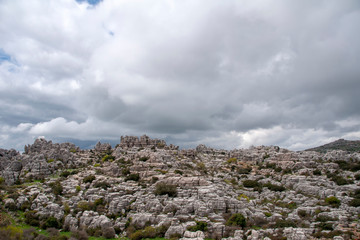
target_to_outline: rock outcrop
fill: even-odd
[[[121,138],[121,143],[113,150],[109,144],[99,142],[93,150],[82,150],[70,143],[55,144],[40,138],[32,144],[25,147],[25,152],[20,154],[14,150],[0,150],[0,172],[4,186],[1,191],[3,205],[6,211],[24,211],[44,225],[48,220],[57,221],[61,228],[72,231],[85,228],[91,234],[103,234],[128,236],[152,234],[168,238],[197,239],[211,238],[216,239],[311,239],[333,237],[347,239],[359,237],[360,191],[360,153],[356,152],[332,151],[325,153],[306,151],[295,152],[273,146],[261,146],[248,149],[220,150],[200,145],[195,149],[181,150],[160,140],[143,136],[139,138],[126,136]]]

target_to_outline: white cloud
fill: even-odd
[[[0,110],[3,115],[0,119],[2,140],[0,146],[6,146],[20,139],[23,144],[40,134],[50,138],[58,137],[84,139],[115,138],[123,134],[141,134],[146,133],[167,138],[187,146],[203,142],[216,146],[231,147],[265,144],[279,145],[295,149],[311,146],[342,136],[357,136],[360,111],[357,103],[360,71],[358,67],[360,48],[357,42],[359,35],[357,23],[360,18],[358,1],[330,1],[313,3],[313,1],[216,1],[164,1],[158,2],[105,0],[94,7],[79,3],[74,0],[42,1],[13,0],[0,3],[0,48],[11,56],[12,61],[0,62]]]

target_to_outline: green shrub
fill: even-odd
[[[272,184],[270,183],[268,183],[263,186],[266,187],[270,190],[273,191],[281,192],[285,190],[286,188],[284,186]]]
[[[203,231],[207,231],[207,224],[208,226],[207,222],[201,221],[196,221],[196,225],[195,226],[191,226],[187,227],[187,231],[188,230],[192,232],[201,231],[205,232]]]
[[[292,174],[292,169],[288,168],[284,169],[282,171],[283,174]]]
[[[276,167],[276,163],[266,163],[265,168],[267,168],[274,169],[275,171]]]
[[[235,158],[231,158],[227,160],[227,163],[232,164],[236,164],[237,163],[237,159]]]
[[[315,169],[313,172],[313,175],[322,175],[321,171],[319,169]]]
[[[140,161],[146,162],[149,158],[150,157],[145,156],[144,157],[140,157],[139,160]]]
[[[338,185],[344,185],[352,183],[352,181],[347,180],[341,176],[335,175],[331,177],[331,180],[335,182]]]
[[[63,188],[60,182],[59,181],[53,182],[48,185],[51,187],[53,194],[57,196],[62,194],[63,190]]]
[[[240,213],[235,213],[237,214],[234,214],[227,220],[226,225],[231,226],[239,226],[244,228],[246,225],[246,220],[244,216]]]
[[[112,187],[111,186],[108,182],[104,181],[99,181],[101,182],[96,182],[94,185],[95,188],[103,188],[105,190],[108,188]]]
[[[83,183],[91,183],[97,178],[93,175],[89,175],[85,177],[84,176]]]
[[[76,192],[80,192],[81,191],[81,187],[80,186],[76,186]]]
[[[100,199],[96,199],[94,202],[95,206],[103,205],[104,203],[104,199],[102,198],[98,198]]]
[[[122,175],[124,175],[125,176],[130,174],[131,173],[129,169],[130,168],[123,168],[122,171]]]
[[[61,225],[58,220],[54,217],[50,217],[48,218],[41,224],[41,228],[45,229],[50,228],[60,228],[61,226]]]
[[[298,210],[297,212],[298,216],[304,218],[309,217],[309,215],[306,210]]]
[[[355,207],[359,207],[360,205],[360,199],[356,198],[357,199],[352,199],[349,203],[350,206]]]
[[[324,215],[319,215],[321,216],[317,216],[315,220],[319,222],[323,222],[334,221],[337,219],[334,219],[328,216]]]
[[[125,178],[125,181],[131,181],[129,180],[135,181],[139,181],[140,179],[140,175],[138,173],[134,173],[129,175]]]
[[[110,155],[105,155],[102,159],[103,162],[108,161],[112,161],[116,158],[114,156]]]
[[[355,174],[357,175],[354,175],[355,180],[360,180],[360,174]],[[1,182],[1,181],[0,180],[0,182]]]
[[[237,174],[249,174],[252,170],[252,168],[250,167],[246,167],[248,168],[239,168],[237,172],[239,173]]]
[[[177,174],[183,175],[183,172],[180,170],[177,169],[173,172]]]
[[[154,194],[157,195],[166,195],[166,194],[170,197],[176,197],[177,195],[177,189],[176,185],[174,185],[163,183],[158,183],[157,185],[156,183]]]
[[[40,225],[39,216],[38,216],[36,211],[26,211],[24,215],[25,219],[25,223],[26,223],[32,226],[38,227]]]
[[[254,180],[244,180],[242,183],[244,187],[249,188],[253,188],[260,187],[261,185],[258,181]]]
[[[79,201],[77,205],[77,208],[81,209],[79,210],[82,211],[92,210],[93,208],[92,204],[85,201]]]
[[[75,153],[78,151],[74,148],[72,148],[71,147],[70,152]]]
[[[70,175],[72,174],[68,171],[64,171],[59,175],[62,177],[66,178]]]
[[[6,180],[2,177],[0,177],[0,185],[2,185],[5,181]]]
[[[133,240],[139,240],[147,238],[156,238],[158,234],[157,229],[153,227],[149,226],[142,230],[139,230],[130,235],[130,239]]]
[[[55,159],[51,159],[47,160],[47,163],[51,163],[55,161]]]
[[[353,194],[350,195],[354,198],[356,198],[360,199],[360,189],[356,189],[353,193]]]
[[[318,224],[317,223],[317,227],[321,229],[322,230],[327,230],[332,231],[333,229],[333,224],[328,222],[322,222]]]
[[[274,226],[274,228],[284,228],[291,227],[296,228],[297,226],[298,225],[294,222],[290,220],[277,220]]]
[[[267,217],[271,217],[272,215],[272,213],[268,212],[264,212],[264,215]]]
[[[328,197],[325,199],[325,203],[333,207],[337,207],[336,208],[340,206],[341,204],[340,200],[334,196],[330,196],[332,197]]]
[[[345,170],[356,172],[356,171],[360,170],[360,163],[358,162],[353,163],[355,162],[353,162],[341,160],[337,161],[334,162],[338,164],[340,169]]]

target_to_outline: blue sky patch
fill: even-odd
[[[80,3],[85,2],[87,2],[92,5],[96,5],[103,0],[75,0]]]
[[[11,60],[11,56],[5,52],[1,47],[0,49],[0,63],[4,61],[9,61]]]

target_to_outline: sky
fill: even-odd
[[[223,0],[163,0],[159,1],[133,0],[0,0],[0,148],[21,150],[40,136],[56,142],[72,141],[83,146],[90,145],[99,141],[117,143],[121,135],[147,136],[163,139],[182,148],[193,148],[200,144],[216,148],[231,149],[262,145],[274,145],[293,150],[301,150],[330,142],[340,138],[360,140],[360,0],[293,0]]]

